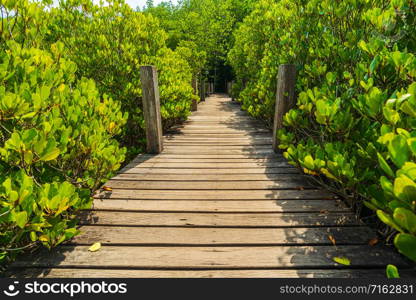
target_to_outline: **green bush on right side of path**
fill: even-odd
[[[394,236],[394,244],[401,253],[416,262],[416,57],[416,0],[371,1],[361,0],[332,1],[328,0],[283,1],[261,0],[235,33],[235,44],[229,55],[229,60],[235,70],[237,79],[234,91],[245,108],[250,114],[271,124],[273,119],[278,67],[284,63],[293,63],[298,67],[297,88],[298,98],[296,107],[287,113],[284,118],[285,128],[278,133],[281,148],[289,161],[325,184],[329,181],[330,187],[358,206],[363,204],[375,211],[380,219],[391,228],[384,231],[386,236]]]

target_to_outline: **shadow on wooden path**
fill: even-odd
[[[163,153],[158,155],[140,155],[106,184],[112,191],[101,191],[96,197],[93,210],[82,212],[82,234],[66,244],[50,252],[43,250],[31,256],[25,256],[15,263],[13,271],[17,276],[42,277],[381,277],[385,277],[385,265],[391,263],[402,269],[410,268],[407,262],[393,250],[386,247],[367,245],[376,234],[355,218],[351,210],[332,194],[313,185],[281,156],[274,154],[271,148],[271,132],[240,110],[239,106],[224,95],[212,95],[183,125],[173,128],[165,137]],[[345,257],[351,260],[351,266],[335,264],[333,257]],[[94,242],[101,242],[103,246],[98,252],[90,253],[87,248]],[[336,240],[336,247],[330,240]]]

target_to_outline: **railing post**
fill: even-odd
[[[277,131],[283,127],[283,117],[295,104],[295,93],[296,73],[296,69],[295,65],[291,64],[284,64],[279,66],[276,99],[274,120],[273,133],[273,149],[276,153],[278,150],[278,146]]]
[[[201,80],[200,89],[200,99],[201,101],[205,101],[205,79],[203,79]]]
[[[194,91],[194,95],[198,95],[198,82],[197,77],[193,77],[192,82],[192,87]],[[197,111],[197,103],[198,103],[196,99],[192,99],[191,110],[192,111]]]
[[[163,151],[163,144],[162,125],[160,111],[160,101],[157,70],[154,66],[140,66],[140,78],[142,86],[143,101],[143,112],[145,121],[146,129],[147,153],[157,154]]]

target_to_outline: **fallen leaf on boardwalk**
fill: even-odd
[[[336,245],[336,241],[334,237],[332,235],[328,235],[328,238],[334,246]]]
[[[344,265],[349,266],[351,263],[349,259],[345,257],[334,257],[333,260],[334,261],[337,263]]]
[[[107,186],[103,186],[102,189],[106,191],[112,191],[112,188]]]
[[[372,238],[374,239],[370,239],[368,243],[370,246],[374,246],[379,242],[378,238]]]
[[[330,212],[327,210],[321,210],[320,213],[322,214],[326,214]]]
[[[97,242],[98,243],[94,243],[88,250],[88,251],[93,252],[94,252],[98,251],[101,247],[101,243]]]

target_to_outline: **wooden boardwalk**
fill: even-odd
[[[375,237],[375,233],[355,219],[353,212],[331,193],[317,188],[279,155],[274,154],[271,148],[271,133],[240,110],[239,106],[224,96],[215,95],[199,105],[198,109],[183,126],[178,126],[165,136],[164,151],[159,155],[140,155],[106,184],[113,191],[101,191],[96,197],[93,210],[82,213],[82,234],[66,244],[50,252],[45,251],[21,258],[14,265],[14,271],[18,276],[61,277],[384,277],[386,263],[392,263],[403,269],[410,266],[394,251],[384,246],[370,246],[368,241]],[[339,265],[333,261],[333,257],[347,257],[351,262],[350,266]],[[103,248],[93,253],[88,251],[89,245],[100,241]]]

